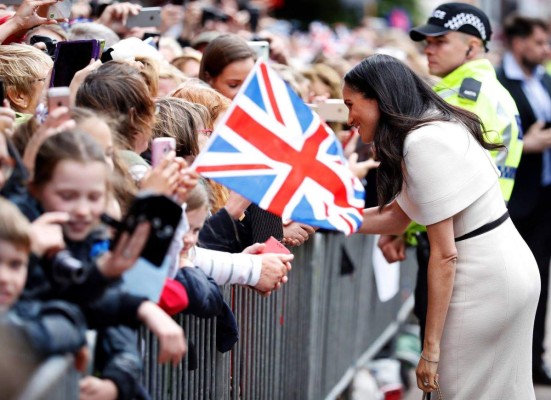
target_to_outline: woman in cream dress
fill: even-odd
[[[533,323],[540,290],[539,272],[533,256],[509,218],[498,184],[499,174],[487,150],[494,150],[500,147],[485,142],[480,122],[474,114],[447,104],[404,64],[390,56],[376,55],[364,60],[346,74],[343,96],[349,110],[349,124],[358,127],[363,142],[373,142],[380,163],[377,188],[380,207],[365,209],[360,233],[401,234],[412,220],[427,226],[431,252],[428,271],[429,289],[426,335],[417,371],[417,384],[424,392],[432,392],[439,388],[445,400],[535,400],[531,370],[531,346]]]

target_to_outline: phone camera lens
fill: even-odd
[[[152,221],[152,226],[154,229],[158,229],[161,228],[162,224],[160,218],[154,218]]]
[[[172,236],[173,234],[173,230],[172,226],[166,225],[168,226],[165,226],[162,232],[162,237],[164,238],[168,238]]]

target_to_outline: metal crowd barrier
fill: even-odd
[[[58,356],[52,357],[43,362],[32,375],[24,391],[19,395],[18,400],[46,400],[57,399],[61,400],[70,399],[78,399],[78,384],[79,374],[74,368],[74,358],[70,355]]]
[[[401,267],[401,291],[391,300],[382,304],[378,298],[372,264],[373,236],[357,235],[345,238],[342,234],[317,234],[302,246],[294,250],[295,258],[288,282],[281,290],[264,299],[251,289],[240,287],[225,288],[225,297],[235,313],[241,337],[231,353],[221,354],[215,350],[215,321],[181,316],[177,319],[184,327],[187,339],[193,343],[198,362],[196,371],[187,371],[188,360],[176,369],[168,366],[160,367],[156,362],[156,344],[147,333],[143,334],[145,369],[144,384],[154,399],[179,400],[211,399],[274,400],[336,398],[351,382],[356,368],[370,360],[397,330],[401,319],[405,319],[411,308],[416,272],[415,258],[411,251]]]
[[[378,299],[372,264],[373,236],[356,235],[346,238],[340,234],[317,234],[302,246],[294,250],[293,270],[289,274],[289,283],[266,299],[247,287],[226,287],[223,292],[237,319],[240,333],[239,341],[230,353],[221,354],[216,349],[216,321],[178,315],[177,320],[184,328],[188,342],[195,353],[197,362],[195,371],[188,371],[190,356],[177,367],[161,366],[157,363],[158,344],[149,332],[141,331],[140,342],[144,363],[143,384],[154,400],[190,400],[205,399],[222,400],[333,399],[338,397],[351,382],[356,368],[368,362],[397,330],[400,322],[411,310],[416,271],[415,256],[410,252],[400,271],[400,293],[383,304]],[[33,387],[44,388],[24,399],[71,399],[71,382],[78,384],[76,374],[62,374],[63,369],[59,361],[51,360],[38,371],[32,382],[39,381]],[[45,374],[43,370],[56,370],[57,374]]]

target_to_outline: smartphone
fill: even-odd
[[[72,4],[72,0],[63,0],[51,5],[48,9],[47,14],[47,18],[59,20],[69,19],[71,14]]]
[[[39,35],[35,35],[30,38],[30,45],[33,45],[37,43],[44,43],[44,44],[46,48],[44,51],[53,59],[55,55],[57,40],[47,36]]]
[[[50,113],[54,110],[59,107],[65,107],[70,108],[70,92],[69,87],[53,87],[48,89],[48,110]]]
[[[151,162],[152,166],[156,166],[165,156],[165,155],[171,151],[175,151],[176,147],[176,142],[174,138],[168,137],[161,137],[153,139],[151,147]]]
[[[551,121],[547,121],[545,124],[543,129],[547,129],[551,128]]]
[[[328,99],[317,105],[317,112],[321,118],[328,122],[337,122],[346,123],[348,120],[348,109],[344,103],[343,99]]]
[[[137,15],[132,15],[128,16],[126,24],[126,28],[143,27],[159,27],[161,23],[161,7],[143,7]]]
[[[89,65],[91,59],[98,59],[101,54],[101,44],[99,40],[95,39],[89,40],[82,40],[59,42],[57,43],[54,58],[54,63],[50,87],[56,87],[69,86],[75,74],[82,69]]]
[[[269,50],[270,50],[268,41],[248,41],[247,43],[250,48],[254,51],[257,57],[257,59],[261,59],[265,61],[269,61]]]
[[[101,219],[116,228],[116,233],[111,247],[115,248],[120,236],[125,232],[132,233],[140,222],[150,221],[151,229],[147,241],[141,253],[141,257],[145,259],[154,266],[161,267],[170,246],[174,234],[182,216],[182,210],[181,206],[165,196],[142,192],[137,195],[129,208],[128,212],[121,223],[112,224],[109,219]]]
[[[289,249],[286,247],[280,242],[272,236],[265,242],[266,246],[265,249],[261,252],[264,253],[289,254],[291,253]]]
[[[161,34],[152,32],[145,32],[143,35],[142,39],[145,43],[149,44],[158,50],[159,48],[159,43],[161,36]]]

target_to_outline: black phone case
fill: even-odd
[[[146,221],[150,222],[151,228],[149,236],[145,246],[142,251],[141,256],[156,266],[160,267],[167,253],[176,230],[182,215],[182,208],[168,197],[161,195],[143,194],[139,194],[131,205],[121,227],[117,230],[117,234],[112,243],[114,248],[120,236],[124,231],[132,233],[139,223]]]

